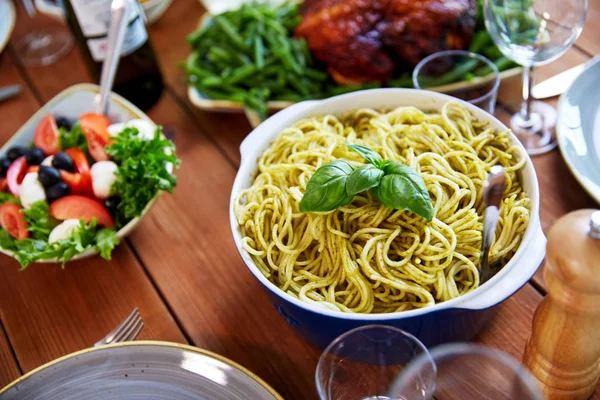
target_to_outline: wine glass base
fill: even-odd
[[[511,128],[516,137],[519,139],[529,155],[538,155],[546,153],[554,149],[557,145],[554,129],[557,119],[557,111],[551,106],[543,102],[535,101],[531,103],[531,117],[529,121],[525,121],[519,112],[511,117]]]
[[[36,66],[52,64],[65,55],[72,49],[74,42],[70,33],[64,31],[49,29],[44,29],[31,32],[26,35],[19,40],[16,45],[16,51],[19,57],[24,64],[30,66]]]

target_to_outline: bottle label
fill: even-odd
[[[74,11],[88,46],[90,52],[94,61],[103,61],[106,56],[106,50],[108,42],[107,34],[110,26],[111,0],[70,0]],[[140,14],[140,7],[136,0],[129,0],[135,2],[134,7],[129,7],[129,11],[127,17],[128,25],[123,46],[121,52],[121,56],[125,56],[132,53],[140,47],[147,41],[148,37],[145,25],[143,19]]]

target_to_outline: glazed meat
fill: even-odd
[[[476,16],[476,0],[305,0],[301,10],[303,19],[296,29],[296,35],[305,38],[315,57],[327,65],[329,71],[337,82],[343,84],[352,84],[387,81],[397,71],[409,71],[423,58],[433,53],[444,50],[466,48],[470,42],[474,31]]]

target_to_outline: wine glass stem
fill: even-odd
[[[30,18],[34,18],[36,15],[36,10],[32,0],[23,0],[22,2],[25,9],[27,13]]]
[[[533,65],[528,65],[523,67],[523,80],[522,91],[523,101],[520,112],[523,122],[527,123],[531,123],[531,116],[532,90],[534,83],[534,74]]]

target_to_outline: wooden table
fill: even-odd
[[[176,66],[190,51],[183,37],[193,30],[204,11],[196,0],[177,0],[150,31],[168,85],[160,101],[148,114],[153,120],[174,132],[182,167],[178,172],[179,185],[173,196],[165,195],[130,237],[118,249],[110,263],[97,258],[71,263],[63,271],[59,266],[33,265],[21,272],[17,263],[8,257],[0,256],[0,388],[28,371],[61,356],[88,347],[119,323],[137,305],[146,325],[139,338],[187,343],[219,353],[254,371],[287,399],[316,399],[314,373],[320,351],[306,344],[276,312],[260,285],[247,270],[236,252],[229,229],[228,203],[231,186],[239,163],[238,145],[251,128],[243,115],[206,113],[193,108],[187,100],[183,72]],[[50,66],[29,69],[20,63],[11,44],[0,58],[0,86],[20,83],[25,91],[18,97],[0,104],[0,143],[6,141],[39,107],[68,86],[89,80],[77,50]],[[533,312],[545,293],[543,281],[539,272],[534,279],[501,305],[497,316],[475,340],[505,351],[520,360],[530,330]],[[572,210],[598,206],[574,180],[557,150],[534,159],[541,189],[541,220],[546,231],[557,218]],[[538,70],[536,78],[543,79],[587,60],[600,52],[600,33],[592,24],[600,22],[600,0],[591,0],[587,28],[572,49],[558,60]],[[506,122],[510,111],[518,106],[520,86],[518,78],[502,84],[497,115]],[[12,42],[27,25],[22,14]],[[600,388],[593,397],[600,400]]]

